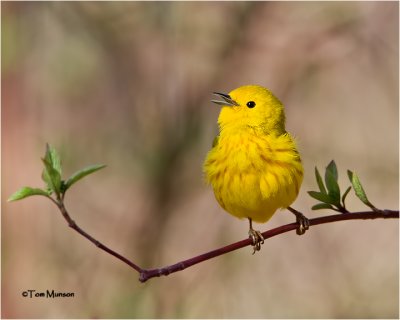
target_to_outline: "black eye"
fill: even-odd
[[[246,102],[248,103],[246,104],[248,108],[254,108],[256,104],[254,101],[248,101],[250,102]]]

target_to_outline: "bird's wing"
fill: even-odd
[[[217,146],[219,142],[219,134],[213,139],[212,148],[213,148]]]

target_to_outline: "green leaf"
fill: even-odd
[[[371,208],[375,211],[379,211],[376,207],[372,205],[372,204],[368,199],[366,194],[356,173],[351,172],[353,171],[348,170],[348,175],[351,182],[356,195],[363,203]]]
[[[60,177],[62,173],[61,164],[60,158],[57,152],[53,147],[48,144],[46,144],[46,150],[44,158],[60,175]]]
[[[333,159],[328,165],[326,168],[326,173],[329,172],[332,174],[333,177],[337,182],[338,178],[338,173],[336,164]]]
[[[334,209],[330,204],[324,203],[320,203],[315,205],[310,209],[314,210],[327,209]]]
[[[335,176],[335,173],[331,170],[326,170],[325,176],[326,186],[328,190],[328,194],[329,196],[332,200],[334,205],[340,206],[340,189],[337,180],[337,173]]]
[[[53,147],[46,143],[46,149],[44,157],[42,160],[45,167],[42,173],[42,178],[46,184],[47,188],[50,192],[55,192],[58,196],[61,191],[61,171],[62,173],[60,157],[57,152]]]
[[[345,200],[347,196],[351,189],[351,187],[350,185],[344,193],[342,197],[342,203],[344,207],[345,205]]]
[[[318,185],[321,192],[322,193],[323,193],[327,194],[324,184],[322,180],[322,178],[316,166],[315,169],[315,174],[317,182]]]
[[[48,196],[48,193],[45,191],[41,189],[37,188],[25,187],[23,187],[17,191],[9,197],[7,201],[13,201],[20,200],[27,197],[37,195]]]
[[[46,182],[47,186],[48,189],[54,192],[58,195],[60,194],[61,190],[61,176],[59,172],[45,159],[42,159],[43,162],[45,167],[43,170],[42,175],[42,179]]]
[[[320,192],[314,191],[308,191],[308,194],[315,199],[327,204],[337,205],[336,204],[336,202],[328,195]]]
[[[66,180],[65,185],[65,191],[75,183],[86,176],[95,172],[105,167],[107,165],[90,165],[74,173],[71,177]]]
[[[352,183],[353,173],[351,170],[347,170],[347,174],[351,183]]]

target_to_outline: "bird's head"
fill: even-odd
[[[262,129],[266,133],[273,133],[280,134],[285,132],[285,117],[283,105],[268,89],[257,85],[248,85],[237,88],[228,94],[214,92],[215,95],[219,96],[222,100],[213,100],[211,101],[222,106],[218,121],[222,131],[224,128],[239,129],[249,127]]]

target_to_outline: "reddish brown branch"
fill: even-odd
[[[118,253],[111,249],[106,246],[91,236],[86,232],[80,228],[70,216],[67,211],[63,203],[59,203],[54,201],[61,212],[63,216],[68,223],[68,226],[72,228],[99,248],[110,254],[127,264],[141,274],[144,270],[134,263]]]
[[[165,275],[165,276],[175,272],[183,270],[191,266],[207,260],[247,246],[252,245],[252,240],[249,238],[197,256],[177,263],[172,265],[156,269],[144,270],[141,271],[139,281],[144,282],[151,278]],[[341,214],[337,214],[308,220],[310,221],[310,226],[334,222],[347,220],[389,218],[399,218],[399,211],[385,210],[386,211],[376,212],[372,211]],[[270,238],[280,234],[285,233],[298,228],[298,223],[291,223],[266,231],[262,233],[264,239]]]
[[[241,248],[252,245],[252,242],[250,238],[245,239],[237,242],[211,251],[194,257],[169,266],[153,269],[143,269],[133,262],[109,248],[91,236],[83,230],[72,220],[65,207],[62,200],[58,202],[50,198],[57,206],[70,227],[104,251],[112,255],[125,263],[135,270],[140,274],[139,279],[142,283],[154,277],[165,276],[185,269],[196,264]],[[377,212],[373,211],[338,214],[311,219],[309,220],[310,226],[340,221],[348,220],[390,218],[399,218],[399,211],[387,210]],[[266,239],[297,229],[299,225],[296,223],[291,223],[263,232],[262,235]]]

